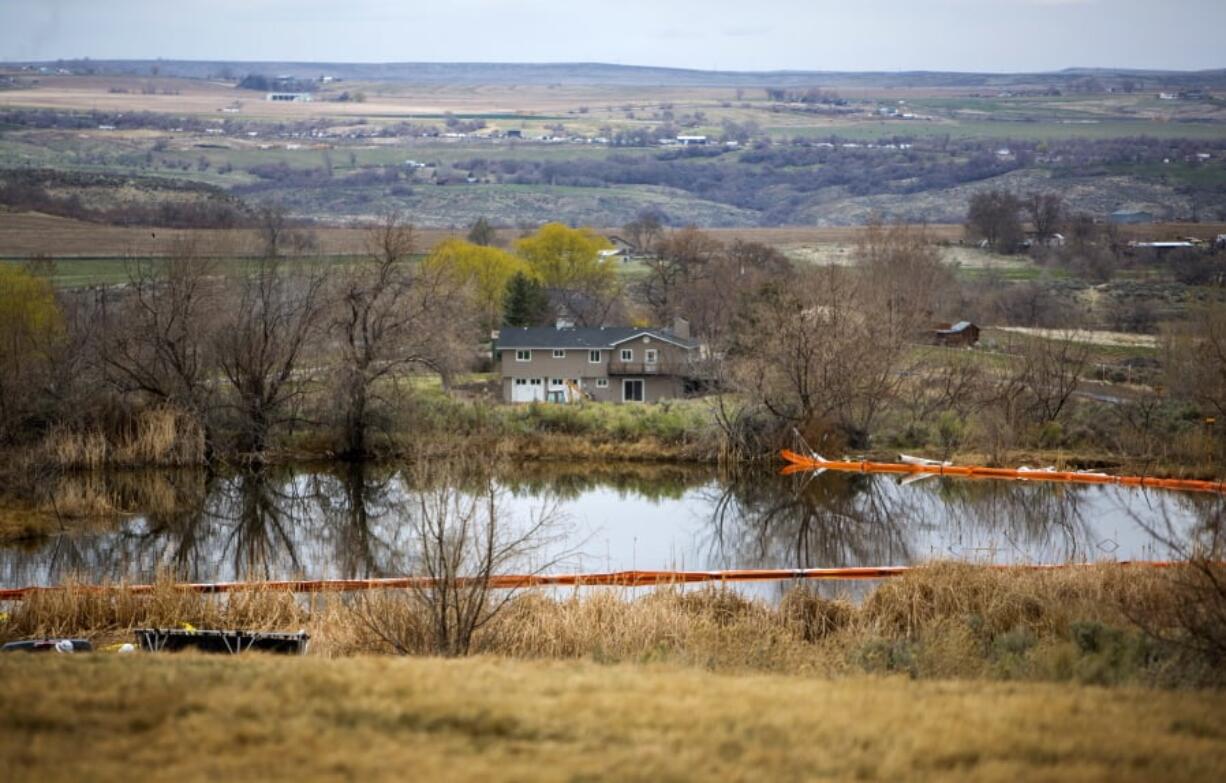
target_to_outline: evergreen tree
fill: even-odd
[[[467,235],[467,239],[470,243],[482,246],[491,246],[495,244],[496,238],[496,231],[486,218],[480,217],[473,223]]]
[[[548,304],[548,296],[541,284],[522,273],[516,273],[508,283],[504,306],[504,323],[508,326],[524,327],[538,325],[544,317]]]

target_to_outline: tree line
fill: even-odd
[[[741,240],[725,243],[696,228],[668,229],[658,214],[645,212],[624,228],[637,246],[637,273],[622,275],[605,239],[592,231],[552,223],[505,242],[487,220],[421,254],[411,225],[393,212],[368,229],[365,252],[358,258],[329,264],[319,259],[312,236],[273,207],[259,211],[258,246],[229,254],[195,234],[177,240],[168,259],[131,261],[128,284],[117,288],[55,292],[39,264],[0,267],[0,442],[11,449],[58,449],[60,464],[104,464],[108,448],[122,460],[197,463],[219,458],[259,459],[286,447],[356,459],[378,452],[404,426],[433,431],[462,426],[441,416],[477,416],[463,407],[421,409],[419,389],[427,377],[452,390],[465,372],[490,364],[483,353],[493,329],[550,324],[562,314],[579,325],[671,324],[684,318],[703,347],[696,388],[709,394],[710,424],[729,456],[765,456],[800,433],[810,445],[833,452],[893,445],[950,450],[969,443],[1000,459],[1014,448],[1093,446],[1158,452],[1183,447],[1196,432],[1188,412],[1212,410],[1216,309],[1195,307],[1177,335],[1184,355],[1198,357],[1197,383],[1167,380],[1164,396],[1112,405],[1106,418],[1084,419],[1075,393],[1093,365],[1090,347],[1071,330],[1086,323],[1074,307],[1051,312],[1029,295],[1035,286],[957,276],[923,228],[875,224],[866,231],[847,266],[798,264],[770,246]],[[985,323],[1017,323],[1040,318],[1056,330],[1045,338],[1021,338],[989,347],[995,356],[931,346],[936,325],[966,318]],[[157,453],[156,439],[177,445]]]
[[[422,258],[413,226],[396,213],[389,213],[367,231],[365,252],[354,260],[329,264],[318,258],[315,238],[274,206],[257,211],[258,247],[221,247],[222,239],[193,233],[174,240],[168,258],[130,260],[127,284],[116,288],[55,292],[48,281],[54,262],[36,260],[25,267],[0,266],[0,366],[0,445],[27,446],[59,430],[65,449],[90,450],[70,433],[101,433],[114,442],[135,438],[144,410],[169,411],[167,440],[195,444],[183,454],[165,456],[168,461],[199,462],[227,455],[256,460],[295,433],[330,433],[328,451],[349,459],[372,453],[371,434],[386,430],[412,392],[415,377],[430,373],[447,389],[459,373],[475,366],[481,345],[504,320],[504,304],[525,284],[541,295],[534,309],[525,312],[522,302],[512,304],[511,318],[538,324],[562,306],[599,324],[620,296],[613,263],[599,254],[608,244],[592,231],[551,224],[518,240],[510,250],[458,239],[444,242]]]

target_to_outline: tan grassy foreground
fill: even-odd
[[[897,677],[825,681],[774,675],[731,676],[660,666],[602,666],[588,662],[529,662],[500,659],[279,659],[268,657],[10,655],[0,661],[0,778],[7,780],[528,780],[811,780],[815,779],[1068,780],[1215,780],[1226,776],[1226,694],[961,682],[916,682]]]
[[[675,663],[724,672],[762,671],[823,676],[900,673],[919,678],[991,678],[1113,684],[1195,685],[1220,682],[1223,674],[1215,659],[1194,654],[1180,641],[1187,638],[1186,607],[1203,596],[1195,569],[1104,566],[1032,572],[940,563],[882,583],[860,603],[826,600],[799,585],[776,603],[748,599],[728,589],[624,591],[598,587],[581,594],[524,592],[472,638],[471,652],[527,659],[587,659],[604,663]],[[9,607],[9,618],[0,625],[0,640],[47,635],[85,635],[100,645],[132,640],[131,628],[189,623],[200,628],[306,629],[312,636],[311,654],[330,657],[394,652],[429,655],[439,648],[425,610],[404,591],[302,596],[270,591],[211,596],[181,591],[164,582],[152,594],[77,589],[39,593]]]

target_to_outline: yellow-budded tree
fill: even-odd
[[[601,251],[611,248],[610,242],[589,228],[571,228],[559,223],[548,223],[533,234],[516,241],[515,250],[545,287],[555,292],[570,314],[586,325],[599,325],[617,298],[619,290],[615,258],[602,256]]]
[[[493,330],[501,324],[504,301],[509,282],[516,274],[535,275],[524,260],[499,248],[480,245],[458,239],[448,239],[436,246],[429,254],[423,264],[427,269],[445,272],[454,276],[456,281],[468,286],[481,314],[484,328]]]
[[[30,405],[38,399],[42,380],[49,369],[53,352],[64,334],[63,318],[50,283],[15,266],[0,264],[0,440],[9,437]]]

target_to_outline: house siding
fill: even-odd
[[[623,379],[642,379],[644,383],[644,403],[684,396],[684,384],[681,376],[672,374],[685,367],[691,352],[687,349],[656,337],[642,335],[608,348],[600,348],[601,360],[598,364],[589,362],[589,351],[597,349],[567,348],[564,357],[554,357],[552,348],[532,348],[531,360],[526,362],[516,361],[516,348],[498,348],[495,365],[501,377],[502,400],[512,402],[515,379],[543,378],[546,391],[551,379],[578,379],[580,390],[597,402],[623,402]],[[645,363],[647,349],[657,351],[657,362],[650,366]],[[626,364],[620,360],[622,348],[631,350],[633,358]],[[599,388],[596,384],[601,378],[608,381],[607,387]]]

